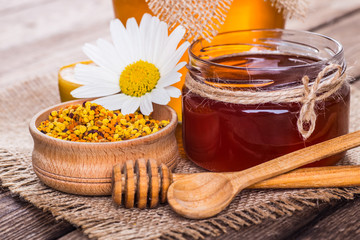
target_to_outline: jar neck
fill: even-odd
[[[285,88],[300,85],[302,79],[305,75],[309,77],[311,83],[317,76],[327,65],[334,64],[341,65],[342,73],[346,70],[346,66],[341,45],[333,39],[320,35],[308,32],[284,30],[274,30],[263,30],[243,31],[224,33],[217,36],[211,43],[201,40],[194,42],[189,50],[189,63],[188,68],[191,75],[198,81],[206,81],[206,83],[215,83],[226,84],[226,87],[252,89],[271,90]],[[333,75],[336,71],[331,71],[325,76],[324,80]]]

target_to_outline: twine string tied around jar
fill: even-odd
[[[212,86],[205,83],[205,81],[200,82],[196,80],[188,73],[186,77],[185,84],[189,91],[205,98],[209,98],[213,100],[222,102],[248,105],[270,103],[288,103],[297,102],[301,104],[299,115],[297,122],[297,127],[299,132],[305,141],[315,130],[317,114],[316,116],[316,101],[321,101],[329,97],[338,91],[346,81],[346,75],[342,73],[342,67],[337,64],[330,64],[321,70],[311,85],[308,75],[302,76],[303,87],[295,87],[291,89],[282,89],[270,91],[236,91]],[[329,79],[325,79],[327,74],[335,70],[336,70]]]

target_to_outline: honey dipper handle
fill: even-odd
[[[243,188],[254,184],[261,181],[281,174],[292,170],[302,166],[322,159],[345,151],[360,145],[360,131],[356,131],[336,138],[307,147],[272,160],[243,171],[230,173],[226,174],[238,192]]]

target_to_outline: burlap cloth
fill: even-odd
[[[58,219],[64,219],[79,227],[90,237],[102,239],[134,239],[169,238],[181,239],[185,237],[198,238],[208,235],[218,236],[230,228],[240,229],[244,226],[255,224],[261,224],[262,220],[268,218],[275,218],[285,215],[291,215],[296,211],[301,211],[305,205],[315,205],[319,201],[328,201],[335,198],[345,198],[350,199],[360,192],[360,187],[325,189],[284,190],[244,190],[232,203],[227,209],[214,218],[199,221],[182,218],[173,212],[168,205],[163,205],[155,209],[140,210],[136,209],[126,209],[114,206],[110,197],[86,197],[67,194],[56,191],[42,184],[37,178],[32,169],[31,162],[32,139],[28,131],[28,122],[36,112],[59,102],[55,75],[52,77],[39,77],[17,83],[13,86],[0,90],[0,134],[0,177],[3,186],[8,187],[11,191],[45,211],[49,211]],[[360,91],[352,88],[351,113],[351,132],[360,128]],[[184,159],[183,149],[180,149],[182,156],[180,163],[176,169],[177,172],[195,172],[201,170]],[[342,164],[359,164],[360,149],[355,149],[348,152]]]
[[[233,0],[146,0],[147,3],[150,10],[163,21],[167,22],[171,29],[179,24],[185,27],[187,31],[186,32],[185,39],[189,40],[190,39],[196,40],[200,37],[204,38],[209,41],[217,34],[222,25],[225,21],[227,13],[231,6]],[[299,18],[303,18],[306,14],[308,7],[309,0],[263,0],[266,1],[270,1],[271,5],[275,7],[277,11],[282,13],[283,17],[287,19],[292,17]]]

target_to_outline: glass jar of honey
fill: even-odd
[[[256,30],[238,31],[219,34],[209,43],[201,39],[194,42],[189,49],[189,76],[195,82],[215,90],[226,90],[236,93],[252,93],[254,97],[245,104],[238,101],[230,102],[218,94],[216,99],[195,89],[189,89],[186,81],[183,91],[183,143],[187,155],[195,164],[212,171],[235,171],[245,169],[305,147],[348,133],[349,127],[349,116],[350,88],[344,79],[346,67],[342,46],[335,40],[322,35],[308,32],[275,29],[273,30]],[[322,84],[335,78],[336,73],[343,80],[330,95],[321,100],[317,93],[313,97],[318,97],[312,107],[315,114],[316,120],[311,123],[315,128],[309,137],[304,137],[299,131],[298,122],[303,105],[302,101],[273,101],[282,95],[272,96],[273,92],[289,95],[293,91],[303,91],[306,77],[309,81],[308,87],[314,86],[316,80]],[[336,164],[345,154],[340,154],[307,166],[320,166]],[[269,93],[270,101],[261,101],[255,96],[260,93]],[[337,70],[331,70],[320,76],[320,72],[329,65],[338,66]],[[300,126],[309,129],[308,122]]]
[[[224,22],[219,30],[219,32],[231,31],[245,29],[274,28],[283,28],[285,23],[285,19],[282,11],[279,11],[276,7],[272,5],[272,1],[260,0],[233,0],[230,8],[227,13],[225,22]],[[148,6],[148,3],[144,0],[113,0],[113,4],[115,17],[120,19],[124,25],[126,24],[126,20],[131,17],[135,17],[138,23],[140,22],[141,18],[144,13],[152,13]],[[180,122],[182,119],[181,102],[181,98],[172,98],[169,105],[176,110]],[[180,82],[173,85],[181,89],[184,83],[185,76],[187,72],[186,68],[184,68],[179,71],[183,76]],[[188,54],[184,54],[180,61],[188,61]],[[191,43],[192,39],[189,40]]]

